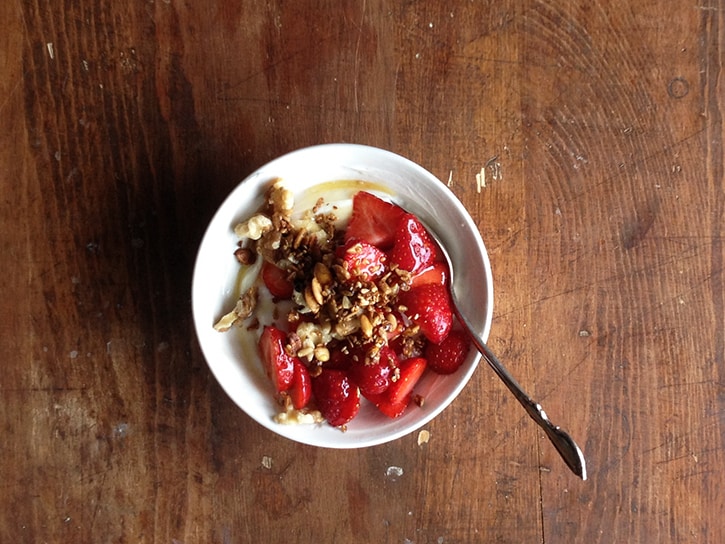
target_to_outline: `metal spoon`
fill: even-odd
[[[428,227],[428,231],[435,240],[446,260],[449,270],[449,289],[455,315],[467,331],[474,345],[535,422],[542,428],[569,468],[579,477],[586,481],[586,465],[584,456],[580,448],[568,434],[549,420],[541,405],[532,400],[494,354],[473,327],[467,317],[461,312],[454,288],[454,273],[451,259],[441,240],[435,232]]]

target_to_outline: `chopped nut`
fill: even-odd
[[[257,290],[256,286],[253,286],[242,295],[237,302],[234,311],[240,319],[245,319],[250,316],[256,307],[257,297]]]
[[[317,214],[322,206],[324,205],[324,198],[320,197],[321,198],[318,198],[315,204],[312,209],[313,214]]]
[[[302,348],[302,340],[296,332],[292,332],[287,335],[287,339],[288,343],[286,347],[290,353],[295,353]]]
[[[249,317],[253,312],[256,306],[257,296],[257,288],[253,286],[239,297],[234,309],[226,314],[214,325],[214,329],[220,332],[225,332],[231,328],[231,326],[240,322]]]
[[[236,257],[238,262],[243,265],[250,265],[254,263],[256,259],[256,255],[251,249],[247,248],[239,248],[234,252],[235,257]]]
[[[324,300],[322,292],[322,287],[319,281],[316,277],[313,277],[311,284],[311,291],[313,296],[315,300],[319,305],[323,304]]]
[[[304,300],[307,306],[313,313],[317,313],[320,308],[320,303],[318,303],[314,295],[310,286],[305,288],[304,295]]]
[[[289,216],[294,208],[294,194],[290,190],[286,188],[282,180],[277,180],[272,186],[269,198],[269,202],[273,207],[276,212]]]
[[[314,354],[314,348],[312,347],[304,347],[297,351],[296,355],[301,359],[307,358],[308,360],[312,360],[311,359]]]
[[[297,233],[292,244],[293,249],[297,249],[301,246],[306,234],[305,230],[301,229],[297,232]]]
[[[323,363],[329,361],[330,357],[330,353],[328,348],[322,345],[319,345],[314,350],[314,358]]]
[[[373,327],[371,322],[367,316],[364,314],[360,316],[360,327],[363,334],[366,338],[371,338],[373,333]]]
[[[320,423],[325,420],[319,411],[315,410],[310,411],[306,410],[296,410],[291,405],[288,409],[286,406],[284,411],[274,416],[274,421],[279,424],[285,424],[289,425],[294,424],[309,424]]]
[[[214,329],[220,332],[224,332],[228,331],[231,327],[238,319],[237,314],[233,311],[226,313],[214,326]]]
[[[245,238],[249,238],[253,240],[259,240],[263,234],[271,230],[272,228],[272,220],[268,217],[261,213],[255,215],[248,220],[235,226],[234,230],[236,234],[240,239]]]
[[[321,286],[326,286],[331,284],[333,279],[331,273],[329,269],[324,263],[320,262],[316,262],[313,271],[314,277]]]
[[[359,320],[349,320],[338,322],[334,327],[335,332],[339,338],[344,338],[352,334],[359,329]]]
[[[351,277],[350,272],[344,267],[340,265],[333,265],[333,269],[338,279],[343,282],[348,281]]]

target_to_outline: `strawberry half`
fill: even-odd
[[[411,285],[414,287],[426,284],[430,284],[433,283],[441,285],[446,285],[448,281],[448,269],[445,263],[439,261],[432,264],[432,265],[422,270],[416,275],[412,279]]]
[[[261,273],[263,282],[273,296],[280,299],[288,299],[292,297],[294,286],[287,276],[287,272],[277,266],[266,260],[263,264]]]
[[[426,370],[427,364],[425,358],[411,358],[400,363],[399,379],[392,383],[386,392],[378,395],[374,395],[367,397],[382,413],[391,418],[396,418],[403,414],[412,399],[414,388]]]
[[[391,404],[398,404],[402,402],[409,402],[414,388],[420,379],[426,369],[427,363],[424,358],[411,358],[400,363],[400,371],[399,378],[390,385],[387,392],[387,397]]]
[[[383,250],[387,250],[393,246],[397,224],[405,211],[397,205],[387,202],[368,192],[360,191],[353,196],[352,213],[345,234],[345,241],[362,240]]]
[[[439,374],[451,374],[457,370],[463,363],[470,348],[470,340],[464,332],[459,330],[452,330],[445,339],[438,344],[428,343],[425,349],[425,355],[430,369]]]
[[[390,347],[384,346],[381,350],[379,361],[366,365],[364,355],[356,361],[350,366],[349,373],[350,378],[359,388],[362,395],[368,397],[384,393],[389,387],[391,383],[391,378],[395,369],[398,365],[397,355]]]
[[[286,333],[279,329],[273,326],[265,326],[259,340],[258,345],[259,350],[262,361],[267,374],[270,378],[277,393],[288,391],[293,384],[294,376],[294,368],[297,358],[290,355],[285,351],[284,347],[286,343]]]
[[[404,312],[410,319],[419,326],[424,336],[433,343],[439,343],[449,334],[453,320],[450,296],[446,287],[432,283],[418,286],[402,292],[399,297],[399,302],[408,309]]]
[[[342,265],[350,274],[354,278],[358,278],[368,281],[373,281],[381,276],[386,270],[385,264],[387,260],[386,254],[375,246],[363,240],[351,240],[338,250],[338,255],[342,260]]]
[[[308,370],[301,360],[295,359],[293,367],[293,380],[289,392],[290,397],[294,408],[299,410],[308,405],[312,395],[312,391],[311,378]]]
[[[406,213],[399,222],[396,229],[394,244],[390,256],[391,263],[396,264],[402,269],[417,274],[433,264],[437,250],[436,246],[425,228],[415,215]]]
[[[316,400],[318,409],[330,425],[337,427],[344,425],[354,418],[360,410],[360,395],[358,387],[351,382],[346,372],[339,370],[324,369],[317,377],[312,379],[312,391]]]
[[[409,403],[409,399],[405,399],[404,401],[397,403],[392,403],[389,399],[386,394],[381,394],[379,395],[366,397],[371,402],[385,415],[390,418],[396,418],[403,414]]]
[[[348,371],[352,363],[351,357],[349,353],[345,352],[338,348],[330,349],[330,357],[329,361],[325,363],[325,367],[331,369]]]

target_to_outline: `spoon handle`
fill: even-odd
[[[458,309],[458,302],[454,300],[454,310],[459,321],[463,323],[472,341],[484,358],[535,422],[542,428],[569,468],[583,480],[587,479],[585,458],[580,448],[567,432],[552,423],[548,418],[541,405],[531,399],[486,344],[478,333],[473,328],[468,320]]]
[[[467,318],[460,310],[460,305],[455,294],[454,283],[454,269],[450,255],[435,230],[425,226],[428,232],[438,245],[441,253],[445,259],[449,269],[449,292],[452,300],[454,313],[458,319],[464,326],[477,349],[534,421],[541,427],[564,461],[571,470],[583,480],[587,479],[585,458],[582,451],[569,434],[549,420],[541,405],[533,401],[493,353]]]

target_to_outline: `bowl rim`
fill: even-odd
[[[212,374],[230,399],[251,418],[276,434],[306,445],[337,449],[355,449],[391,442],[411,433],[429,423],[451,404],[469,382],[481,359],[474,347],[465,374],[456,377],[457,383],[438,405],[400,425],[387,426],[387,418],[381,420],[381,427],[390,428],[387,433],[363,432],[349,433],[355,423],[354,419],[345,433],[326,424],[314,425],[314,429],[307,425],[283,425],[275,422],[271,417],[262,417],[241,400],[234,386],[227,382],[224,370],[209,341],[211,324],[201,318],[202,299],[208,296],[208,289],[203,289],[201,271],[205,269],[205,251],[220,224],[229,226],[250,213],[237,211],[242,205],[237,202],[242,199],[249,210],[259,209],[263,202],[254,203],[261,195],[246,195],[248,186],[259,190],[265,182],[276,177],[272,173],[283,169],[280,165],[293,164],[306,156],[315,157],[326,155],[336,157],[363,156],[399,166],[408,172],[407,176],[428,181],[431,194],[450,207],[448,211],[457,217],[461,231],[468,234],[479,250],[476,254],[483,268],[477,272],[485,284],[485,307],[479,332],[485,342],[490,332],[493,316],[493,280],[489,256],[479,230],[466,208],[448,186],[422,166],[396,153],[381,148],[355,143],[330,143],[304,147],[284,154],[257,168],[234,187],[218,207],[207,227],[198,248],[192,279],[192,316],[201,351]],[[446,245],[460,243],[449,231],[436,231]],[[451,256],[457,269],[456,274],[460,276],[461,265],[457,264],[462,252]],[[317,430],[324,427],[333,430],[337,436],[325,432],[323,438]],[[319,179],[311,187],[333,180]],[[420,217],[429,226],[433,217]],[[232,361],[241,365],[241,361]]]

